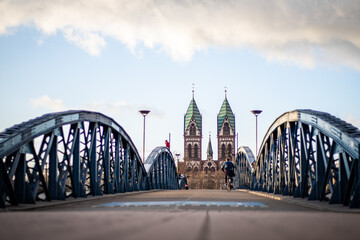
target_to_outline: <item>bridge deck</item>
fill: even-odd
[[[203,240],[243,238],[260,239],[305,239],[338,239],[346,237],[348,239],[358,239],[360,232],[358,226],[360,215],[358,210],[339,213],[337,206],[326,208],[318,204],[300,202],[292,202],[285,198],[281,201],[242,191],[235,191],[229,192],[213,190],[161,191],[139,192],[115,195],[110,195],[100,198],[94,198],[83,200],[37,204],[35,209],[28,206],[14,207],[7,209],[11,211],[0,213],[0,231],[2,239],[108,239],[199,239]],[[11,210],[21,210],[15,212]]]

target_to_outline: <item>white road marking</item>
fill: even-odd
[[[188,201],[184,200],[186,201],[163,201],[141,202],[112,202],[104,204],[99,205],[96,207],[141,207],[162,206],[174,206],[177,208],[183,206],[204,206],[211,207],[209,206],[226,207],[266,207],[268,206],[264,204],[259,202],[229,202],[219,201],[221,202],[213,201]]]

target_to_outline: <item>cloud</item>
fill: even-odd
[[[31,105],[35,108],[42,107],[55,112],[60,111],[64,111],[66,108],[63,102],[63,100],[59,99],[52,100],[54,99],[52,99],[46,95],[44,95],[44,96],[30,100]]]
[[[45,34],[62,33],[66,40],[85,50],[92,55],[100,55],[102,50],[106,45],[105,39],[109,37],[117,40],[126,45],[133,53],[142,52],[138,48],[144,47],[167,54],[175,61],[190,61],[196,52],[203,51],[210,47],[236,49],[247,47],[253,48],[270,61],[277,61],[291,63],[307,68],[325,64],[334,65],[346,65],[360,71],[360,0],[331,0],[327,1],[301,0],[276,0],[272,1],[260,0],[189,0],[181,1],[171,0],[167,1],[153,0],[118,0],[98,1],[94,0],[84,1],[80,0],[66,1],[56,0],[50,1],[46,0],[18,1],[3,0],[0,4],[0,34],[9,34],[22,25],[35,27]]]
[[[131,116],[140,115],[139,110],[142,109],[151,109],[151,116],[156,118],[163,119],[165,114],[154,106],[149,106],[133,104],[129,103],[125,101],[109,102],[99,101],[94,101],[88,105],[78,106],[74,106],[70,109],[80,109],[97,112],[100,112],[109,116]],[[33,108],[39,108],[41,107],[54,112],[63,111],[70,108],[65,106],[65,105],[62,99],[53,99],[46,95],[36,98],[30,99],[30,103]]]
[[[88,52],[90,55],[99,56],[101,51],[101,48],[105,47],[106,44],[104,39],[100,36],[97,34],[86,32],[82,33],[74,30],[70,28],[67,28],[63,30],[64,36],[70,43],[72,43]]]
[[[134,110],[135,112],[135,106],[124,101],[112,102],[95,101],[90,104],[84,106],[83,108],[90,111],[96,111],[107,112],[112,114],[116,113],[117,114],[121,112]]]
[[[164,118],[164,113],[153,106],[151,107],[142,105],[132,104],[125,101],[111,102],[95,101],[90,104],[83,107],[83,109],[85,109],[91,111],[101,112],[109,116],[125,116],[123,115],[131,116],[138,115],[140,116],[139,110],[142,109],[151,109],[151,116],[162,119]]]

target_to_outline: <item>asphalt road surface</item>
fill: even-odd
[[[0,213],[0,239],[49,239],[53,240],[62,239],[97,239],[101,240],[110,239],[192,239],[196,240],[239,239],[359,239],[360,233],[360,210],[351,210],[342,206],[330,206],[326,203],[312,202],[300,199],[295,201],[291,198],[267,197],[244,191],[197,190],[179,191],[161,191],[137,192],[84,199],[80,199],[38,204],[30,206],[11,207]]]

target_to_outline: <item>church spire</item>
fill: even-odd
[[[235,155],[235,117],[233,113],[227,98],[227,92],[225,88],[225,98],[219,112],[217,119],[218,127],[217,131],[218,141],[218,160],[224,160],[228,157],[231,157]]]
[[[195,100],[194,97],[194,88],[192,91],[192,99],[190,102],[189,106],[185,115],[185,119],[184,124],[185,124],[184,128],[184,132],[188,127],[191,119],[194,119],[200,132],[201,132],[202,124],[202,117],[199,110]]]
[[[184,117],[184,161],[200,161],[201,159],[202,143],[201,145],[202,135],[202,117],[198,108],[196,102],[194,98],[194,89],[192,89],[192,98],[188,107],[186,113]]]
[[[227,91],[225,88],[225,98],[221,107],[220,111],[218,115],[218,134],[223,124],[225,119],[227,118],[230,123],[231,127],[235,133],[235,117],[233,113],[229,103],[227,99]]]
[[[210,157],[212,160],[213,156],[213,153],[211,141],[211,135],[209,132],[209,141],[207,151],[207,156],[208,160]]]

